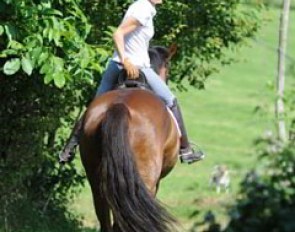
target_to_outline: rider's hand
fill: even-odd
[[[138,68],[135,67],[129,60],[130,59],[124,59],[123,66],[127,73],[127,75],[129,79],[135,79],[139,77],[139,72]]]

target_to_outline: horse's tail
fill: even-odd
[[[108,204],[112,211],[115,220],[121,232],[159,232],[170,231],[172,223],[174,220],[167,212],[151,195],[148,191],[143,182],[136,167],[129,141],[128,133],[129,127],[129,118],[130,114],[128,108],[122,103],[118,103],[111,106],[107,111],[103,121],[102,121],[100,130],[101,140],[101,172],[99,177],[101,182],[100,190],[106,199]]]

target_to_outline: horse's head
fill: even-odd
[[[151,66],[154,70],[166,83],[168,82],[169,64],[169,63],[171,59],[175,54],[177,50],[175,43],[168,48],[161,46],[152,46],[149,50],[149,54]]]

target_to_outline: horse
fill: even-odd
[[[82,163],[85,169],[87,178],[90,184],[96,213],[102,232],[162,232],[171,231],[176,221],[155,198],[161,181],[173,168],[177,162],[180,143],[178,128],[163,102],[152,92],[148,90],[135,88],[112,90],[94,99],[89,106],[86,112],[83,124],[83,130],[80,140],[80,152]],[[164,60],[163,65],[169,60]],[[162,65],[161,69],[167,66]]]

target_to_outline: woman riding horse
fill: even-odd
[[[182,134],[179,155],[181,162],[191,163],[203,159],[204,155],[201,151],[194,151],[189,143],[181,112],[176,99],[166,84],[152,68],[150,64],[150,60],[148,52],[149,44],[150,39],[153,37],[154,33],[153,19],[156,13],[156,9],[155,6],[162,3],[162,0],[138,0],[130,5],[122,22],[115,32],[113,37],[117,49],[104,74],[100,85],[97,92],[97,96],[100,96],[108,91],[112,90],[116,84],[118,75],[122,69],[126,69],[129,78],[136,78],[139,74],[139,69],[144,73],[151,88],[155,93],[158,96],[165,102],[166,106],[170,108],[177,121]],[[74,152],[74,148],[78,145],[80,132],[82,124],[82,118],[76,125],[66,146],[60,155],[60,162],[66,162],[72,158]]]
[[[180,111],[175,98],[165,83],[160,77],[164,78],[167,73],[167,66],[168,58],[163,55],[158,47],[153,49],[154,53],[150,50],[151,60],[153,64],[151,68],[148,52],[148,44],[154,32],[153,23],[153,18],[156,12],[155,5],[163,2],[159,0],[138,0],[130,6],[123,21],[114,34],[114,39],[117,49],[104,74],[97,95],[76,127],[72,137],[61,157],[62,161],[67,161],[73,149],[77,144],[79,139],[81,158],[91,187],[96,213],[99,220],[102,232],[159,232],[176,231],[173,227],[173,219],[158,202],[155,198],[161,178],[165,177],[172,169],[177,161],[178,154],[180,149],[181,161],[190,163],[201,159],[204,154],[193,151],[189,144]],[[138,67],[145,74],[148,83],[153,91],[138,89],[120,89],[111,91],[117,81],[117,77],[123,68],[131,79],[138,76]],[[178,122],[182,135],[180,140],[176,124],[168,111],[166,106],[170,108]]]

